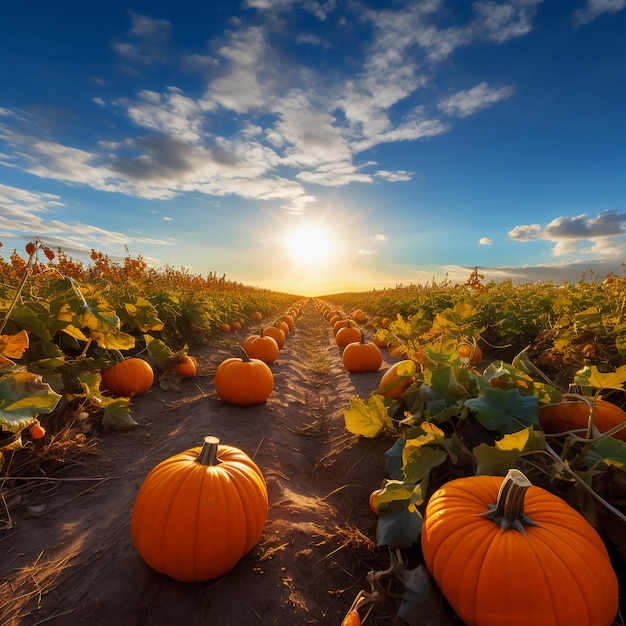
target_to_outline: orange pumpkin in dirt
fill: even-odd
[[[262,336],[268,336],[274,338],[278,345],[280,351],[283,347],[286,340],[286,336],[285,332],[281,329],[275,326],[271,326],[266,328],[262,332]]]
[[[375,344],[365,341],[365,337],[362,333],[361,341],[348,344],[344,349],[342,355],[342,361],[345,368],[351,373],[377,372],[382,363],[382,355],[380,350]]]
[[[273,375],[268,365],[261,360],[249,358],[246,352],[239,345],[240,357],[233,357],[221,362],[215,371],[214,384],[218,397],[224,401],[233,404],[243,406],[264,403],[272,393],[274,385]]]
[[[154,372],[150,364],[143,359],[136,357],[132,357],[101,371],[101,386],[117,396],[128,397],[144,393],[150,389],[154,381]]]
[[[249,335],[243,343],[243,347],[249,357],[260,360],[269,365],[275,362],[279,354],[279,348],[275,339],[269,336]]]
[[[261,537],[268,514],[268,498],[265,480],[257,465],[241,449],[221,444],[216,437],[205,437],[203,446],[190,449],[161,461],[148,473],[141,486],[132,509],[130,531],[133,544],[141,557],[151,568],[176,580],[184,582],[201,582],[211,580],[229,571],[251,550]]]
[[[191,378],[195,376],[197,371],[197,362],[194,356],[187,355],[183,355],[179,361],[176,365],[175,369],[176,373],[183,378]]]
[[[349,343],[355,342],[359,342],[362,334],[360,329],[353,326],[348,327],[340,328],[337,333],[335,339],[337,346],[341,348],[345,348]]]

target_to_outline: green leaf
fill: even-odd
[[[138,297],[135,303],[125,303],[124,308],[128,317],[133,320],[134,324],[142,333],[153,332],[157,332],[163,330],[163,322],[159,319],[157,310],[150,301],[142,297]]]
[[[478,463],[476,475],[503,475],[514,466],[518,458],[521,454],[545,449],[545,439],[542,433],[530,427],[511,434],[506,434],[493,445],[483,443],[473,449],[473,453]]]
[[[393,425],[391,420],[387,414],[383,396],[374,393],[369,399],[367,405],[360,397],[356,396],[351,398],[350,409],[343,410],[346,428],[351,433],[369,438],[374,438],[382,434],[386,428],[392,429]]]
[[[626,473],[626,442],[610,436],[606,436],[601,438],[591,446],[586,459],[594,465],[599,463],[606,467],[612,467]]]
[[[518,431],[520,423],[526,425],[533,424],[538,425],[538,398],[531,396],[522,396],[517,389],[504,390],[499,388],[485,388],[481,397],[467,399],[464,404],[476,413],[476,418],[485,428],[502,433],[512,433]]]
[[[397,615],[407,624],[418,624],[422,626],[452,626],[456,621],[452,615],[447,609],[440,591],[429,574],[425,566],[421,565],[414,569],[408,569],[396,561],[394,568],[394,573],[404,585],[405,589],[400,607]]]
[[[102,424],[105,430],[114,429],[128,429],[137,426],[137,422],[132,418],[130,406],[130,400],[127,398],[117,398],[108,403],[105,409]]]
[[[626,379],[626,365],[622,365],[613,372],[603,373],[598,371],[597,366],[587,366],[577,372],[574,379],[574,383],[581,386],[592,387],[600,389],[610,389],[623,390]]]
[[[378,546],[387,546],[392,549],[408,549],[419,540],[422,527],[422,516],[416,507],[409,501],[396,500],[380,510],[379,514],[376,534]]]
[[[442,447],[444,438],[444,433],[432,423],[425,422],[420,425],[421,429],[425,431],[424,435],[406,441],[403,451],[403,473],[405,480],[416,484],[429,474],[431,470],[445,461],[449,457],[446,449]]]
[[[92,331],[90,336],[101,348],[109,350],[118,350],[123,351],[130,350],[135,347],[136,341],[134,337],[118,329],[106,332]]]
[[[52,390],[48,384],[43,382],[41,376],[25,371],[19,371],[0,376],[0,426],[4,429],[16,433],[26,427],[35,419],[37,415],[50,413],[56,408],[61,396]]]
[[[391,479],[401,480],[403,476],[403,452],[405,443],[405,439],[399,437],[394,443],[385,453],[385,464],[387,472]]]

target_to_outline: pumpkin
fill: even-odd
[[[151,387],[154,381],[154,372],[150,364],[146,361],[138,357],[132,357],[101,371],[101,386],[115,395],[125,397],[129,397],[147,392]]]
[[[266,327],[262,332],[262,336],[269,336],[275,339],[278,345],[280,351],[283,347],[286,340],[286,335],[283,330],[274,326]]]
[[[374,372],[378,371],[382,363],[382,355],[380,349],[374,344],[369,342],[365,342],[365,337],[362,333],[360,342],[354,342],[349,344],[343,349],[342,360],[344,367],[351,373]]]
[[[217,437],[205,437],[203,446],[193,448],[165,459],[150,471],[141,485],[132,510],[130,529],[133,543],[138,553],[151,568],[179,581],[188,582],[211,580],[229,571],[253,548],[261,536],[268,515],[268,498],[265,480],[257,465],[242,451],[232,446],[220,445]]]
[[[180,358],[178,363],[176,364],[175,369],[176,374],[184,378],[190,378],[194,377],[197,371],[197,362],[195,357],[189,355],[185,355]]]
[[[243,406],[257,404],[265,402],[273,391],[274,382],[272,373],[268,365],[260,360],[248,357],[244,349],[239,346],[240,357],[232,357],[221,362],[216,369],[214,383],[218,397],[229,403]]]
[[[242,328],[242,324],[238,321],[233,321],[231,325],[230,325],[233,330],[237,331],[241,329]]]
[[[367,322],[368,318],[367,314],[362,310],[361,309],[357,309],[352,312],[352,318],[358,323],[363,323]]]
[[[559,433],[571,430],[586,429],[588,425],[592,401],[587,402],[583,397],[575,394],[564,394],[565,403],[551,404],[540,408],[538,414],[541,427],[546,433]],[[626,421],[626,412],[616,405],[602,399],[597,399],[595,403],[594,424],[601,434]],[[612,435],[616,438],[626,441],[626,426]]]
[[[415,381],[416,365],[414,361],[409,359],[399,361],[388,368],[382,376],[379,385],[377,393],[392,399],[399,399],[404,391]]]
[[[281,320],[276,322],[275,326],[281,330],[282,330],[286,337],[289,335],[290,329],[289,325],[284,321]]]
[[[258,311],[256,311],[252,313],[252,319],[256,321],[261,321],[262,319],[262,313]]]
[[[336,321],[333,325],[333,331],[335,336],[341,328],[346,328],[357,324],[349,318],[341,319]]]
[[[249,357],[260,360],[269,365],[277,360],[279,353],[278,345],[275,339],[269,336],[249,335],[244,341],[242,345],[243,348]]]
[[[222,323],[220,327],[222,331],[223,332],[227,333],[231,331],[231,327],[229,324],[225,323]]]
[[[602,539],[584,517],[559,497],[531,483],[519,470],[511,469],[505,478],[485,475],[460,478],[447,483],[433,494],[427,505],[423,523],[421,545],[426,566],[451,606],[467,626],[610,626],[618,608],[618,582]]]
[[[295,327],[295,314],[290,314],[288,313],[280,318],[279,321],[284,322],[287,324],[289,332],[290,331],[292,331]]]
[[[481,363],[483,355],[482,356],[482,351],[479,346],[475,344],[465,343],[461,343],[458,348],[458,353],[461,358],[461,361],[465,364],[472,363],[476,364]]]
[[[362,334],[360,329],[356,327],[351,326],[347,327],[340,328],[335,336],[335,340],[338,347],[343,348],[350,343],[355,342],[359,342]]]
[[[382,488],[373,490],[369,496],[368,503],[370,508],[373,513],[377,515],[379,514],[379,510],[375,503],[376,499],[382,492]]]

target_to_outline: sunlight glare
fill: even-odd
[[[335,247],[330,233],[325,229],[319,226],[302,226],[287,233],[284,239],[284,244],[286,256],[296,262],[310,265],[317,264],[328,261],[333,255],[335,251]]]

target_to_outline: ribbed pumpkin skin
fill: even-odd
[[[589,406],[584,402],[567,401],[567,403],[550,405],[541,408],[538,413],[541,427],[546,433],[558,433],[574,429],[582,429],[587,427],[589,416]],[[594,423],[598,430],[602,433],[626,421],[626,412],[613,403],[600,399],[596,403],[596,407],[594,415]],[[616,438],[626,441],[626,427],[612,435]]]
[[[355,342],[359,342],[361,338],[361,330],[356,327],[343,327],[338,330],[336,334],[335,339],[337,346],[341,348],[345,348],[349,343]]]
[[[348,344],[344,349],[342,355],[342,361],[346,369],[351,373],[376,372],[380,367],[382,363],[382,355],[379,348],[372,343],[353,342]]]
[[[451,606],[467,626],[610,626],[618,610],[618,584],[604,544],[594,529],[579,513],[558,497],[536,486],[530,487],[526,493],[525,514],[541,527],[525,526],[527,538],[514,529],[503,532],[497,524],[480,516],[496,501],[502,477],[474,476],[451,481],[433,494],[427,506],[422,532],[422,550],[427,567]]]
[[[286,340],[286,336],[285,332],[281,329],[274,326],[266,327],[262,332],[262,336],[269,336],[275,339],[279,347],[279,350],[283,348]]]
[[[112,393],[118,396],[127,397],[144,393],[150,389],[154,381],[154,373],[151,365],[141,358],[134,357],[125,360],[111,367],[101,371],[101,379],[102,387],[108,390]]]
[[[144,480],[133,507],[131,519],[131,537],[137,551],[150,567],[179,581],[188,582],[211,580],[229,571],[259,540],[267,518],[268,504],[266,484],[258,467],[244,452],[231,446],[218,445],[218,459],[222,462],[212,467],[195,462],[202,448],[198,447],[170,457],[154,467]]]
[[[267,364],[257,359],[243,360],[237,357],[233,357],[221,362],[216,370],[214,383],[217,394],[221,399],[232,404],[244,406],[262,403],[266,401],[272,392],[274,384],[273,375]]]
[[[269,365],[276,361],[279,355],[279,348],[275,339],[269,336],[251,335],[245,339],[242,346],[250,358],[258,359]]]

